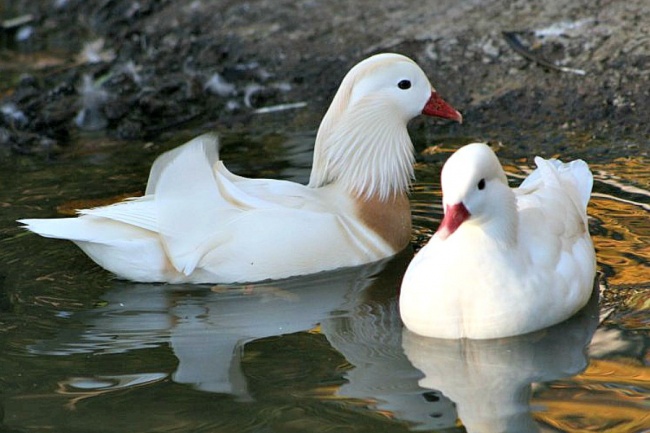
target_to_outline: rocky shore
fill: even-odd
[[[432,141],[447,137],[502,141],[522,150],[548,154],[565,151],[568,142],[578,156],[581,148],[618,155],[650,151],[650,4],[645,0],[614,1],[558,0],[543,2],[492,0],[417,2],[256,0],[252,1],[108,0],[93,2],[78,0],[37,0],[26,3],[9,1],[1,11],[0,79],[0,147],[5,158],[13,153],[50,154],[63,151],[80,132],[99,131],[120,140],[154,140],[162,134],[188,127],[229,131],[314,130],[346,70],[361,59],[378,52],[393,51],[410,56],[421,65],[440,93],[465,115],[465,124],[431,126],[430,121],[416,120],[411,128],[424,129]]]

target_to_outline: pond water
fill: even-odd
[[[0,432],[405,432],[409,431],[480,432],[650,432],[650,223],[650,162],[646,156],[607,160],[596,154],[590,163],[597,178],[589,210],[601,277],[596,295],[584,310],[566,323],[526,336],[490,341],[444,341],[420,338],[402,329],[396,306],[396,292],[412,251],[377,264],[263,284],[240,286],[143,285],[121,281],[95,266],[72,243],[41,238],[21,231],[13,221],[22,217],[52,217],[117,196],[143,192],[149,167],[155,156],[192,136],[191,132],[166,143],[123,146],[100,137],[81,137],[75,150],[55,161],[15,156],[0,163]],[[227,166],[240,175],[263,177],[280,177],[302,182],[308,180],[313,134],[224,137],[222,154]],[[414,216],[413,249],[419,248],[435,230],[441,215],[438,177],[441,163],[458,144],[450,142],[442,145],[430,163],[418,163],[412,201]],[[529,168],[526,160],[503,160],[514,185]]]

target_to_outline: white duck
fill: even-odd
[[[407,193],[413,173],[413,147],[406,127],[409,120],[420,113],[460,121],[461,115],[438,96],[422,70],[409,58],[396,54],[379,54],[360,62],[345,76],[321,124],[316,139],[312,173],[308,186],[287,181],[243,178],[230,173],[219,160],[217,136],[204,135],[160,156],[153,164],[144,196],[109,206],[80,211],[81,217],[66,219],[27,219],[19,221],[41,236],[72,240],[97,263],[121,278],[143,282],[202,283],[255,281],[280,278],[372,262],[395,254],[407,246],[410,236],[410,211]]]
[[[443,168],[441,178],[443,197],[444,217],[437,232],[410,263],[402,283],[400,298],[400,314],[407,329],[423,336],[454,339],[459,338],[483,339],[504,337],[531,332],[565,320],[586,304],[591,294],[596,267],[595,252],[588,230],[586,210],[592,188],[593,178],[587,164],[580,160],[565,164],[557,160],[534,159],[538,168],[516,189],[509,189],[506,176],[494,152],[486,144],[474,143],[463,147],[450,157]]]

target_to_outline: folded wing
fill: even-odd
[[[593,249],[589,235],[586,209],[590,196],[593,183],[593,177],[586,163],[581,160],[564,163],[555,159],[547,160],[537,157],[535,161],[538,167],[522,184],[517,191],[517,202],[520,213],[520,241],[530,246],[530,255],[536,265],[544,266],[548,269],[555,268],[556,272],[570,279],[576,269],[590,269],[594,266]]]
[[[214,134],[206,134],[160,156],[152,167],[145,196],[104,207],[80,211],[82,215],[108,219],[155,233],[159,236],[169,260],[175,269],[188,276],[192,273],[203,256],[231,238],[230,226],[246,213],[263,210],[295,208],[303,207],[308,192],[306,187],[292,182],[262,179],[248,179],[231,174],[218,159],[218,140]]]

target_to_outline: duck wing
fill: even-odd
[[[162,241],[167,256],[175,269],[187,275],[193,272],[204,255],[233,236],[231,227],[246,214],[259,211],[313,208],[307,202],[313,202],[311,189],[293,182],[264,179],[247,179],[230,173],[218,158],[218,140],[215,134],[206,134],[160,156],[152,167],[145,196],[104,207],[80,211],[84,215],[107,218],[157,233]]]
[[[535,157],[535,162],[538,168],[531,173],[522,183],[519,188],[520,192],[527,192],[538,189],[543,185],[553,188],[562,188],[569,197],[582,212],[586,212],[587,206],[590,198],[593,185],[593,176],[586,162],[582,160],[575,160],[568,163],[564,163],[556,159],[550,159],[546,160],[540,157]]]
[[[519,213],[519,243],[531,258],[534,265],[540,269],[554,273],[563,277],[568,286],[591,284],[581,281],[585,279],[591,280],[595,271],[595,259],[592,242],[589,235],[586,210],[593,183],[593,177],[586,163],[579,159],[566,164],[556,160],[545,160],[536,156],[535,161],[538,167],[515,191]]]

